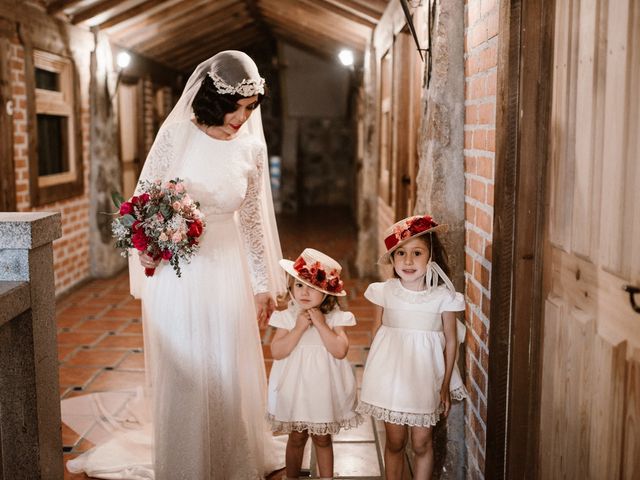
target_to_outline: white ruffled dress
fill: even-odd
[[[465,303],[462,294],[453,292],[443,286],[423,291],[414,291],[404,288],[399,279],[395,278],[388,281],[370,284],[364,295],[368,300],[384,308],[382,324],[372,343],[365,368],[359,404],[356,411],[386,422],[411,426],[432,426],[437,423],[442,412],[439,395],[445,372],[444,346],[445,342],[441,313],[448,311],[464,311]],[[461,400],[468,396],[458,369],[455,364],[450,382],[451,398]],[[457,334],[459,343],[464,339],[464,325],[457,321]]]
[[[351,365],[347,359],[337,359],[326,349],[316,328],[312,326],[307,329],[294,349],[286,358],[274,361],[269,378],[268,397],[268,419],[274,432],[283,433],[307,431],[314,435],[337,434],[341,428],[349,429],[362,423],[362,417],[354,410],[357,405],[356,381]],[[288,310],[276,312],[270,318],[269,324],[275,327],[290,330],[294,329],[298,308],[290,303]],[[332,328],[339,326],[352,326],[356,324],[354,314],[336,309],[325,315],[327,325]]]

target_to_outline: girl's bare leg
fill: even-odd
[[[316,451],[317,462],[319,471],[319,476],[325,478],[333,478],[334,456],[333,458],[332,438],[330,434],[325,435],[311,435]]]
[[[432,427],[410,427],[411,437],[411,444],[414,455],[414,479],[419,480],[431,480],[434,466],[434,456],[432,436]]]
[[[403,476],[404,460],[404,453],[408,437],[407,430],[407,426],[394,424],[385,422],[386,441],[384,455],[386,480],[401,480]]]
[[[286,476],[289,478],[297,478],[299,477],[306,443],[308,439],[308,431],[298,432],[293,431],[289,435],[286,448]]]

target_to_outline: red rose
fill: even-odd
[[[339,278],[340,277],[333,277],[327,281],[327,286],[326,290],[333,293],[338,293],[342,291],[343,283]]]
[[[203,227],[201,222],[197,220],[189,224],[189,228],[187,234],[188,236],[193,237],[198,237],[202,234],[203,230]]]
[[[147,248],[149,241],[148,237],[145,234],[143,229],[138,229],[132,237],[132,242],[135,248],[140,251],[144,251]]]
[[[139,197],[140,203],[141,205],[145,205],[149,200],[150,199],[150,195],[148,193],[144,193]]]
[[[140,203],[140,198],[138,196],[134,196],[130,199],[130,203],[132,203],[134,205],[139,205]]]
[[[320,268],[315,272],[315,281],[318,283],[322,283],[326,278],[326,274],[324,270]]]
[[[172,257],[172,252],[169,250],[164,250],[161,255],[163,260],[170,260]]]
[[[134,233],[138,231],[141,228],[142,222],[138,220],[135,220],[131,227],[131,228]]]
[[[124,202],[120,205],[119,214],[122,216],[133,213],[133,205],[129,202]]]
[[[411,222],[408,228],[412,235],[422,232],[426,231],[434,226],[432,219],[428,216],[427,216],[417,218]]]
[[[296,261],[293,266],[296,271],[300,271],[300,269],[306,265],[306,261],[301,257],[299,257]]]

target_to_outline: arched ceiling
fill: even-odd
[[[388,0],[46,0],[45,5],[49,14],[66,16],[71,23],[88,27],[96,27],[107,34],[115,44],[177,70],[186,71],[215,52],[225,49],[241,49],[277,39],[323,56],[335,56],[341,48],[350,48],[357,52],[363,51],[372,31],[386,7]]]

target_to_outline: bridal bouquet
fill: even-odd
[[[118,193],[113,193],[113,200],[119,211],[112,223],[112,234],[116,238],[115,247],[123,249],[122,255],[127,257],[131,248],[145,253],[156,260],[161,259],[170,263],[179,277],[181,276],[180,261],[190,262],[191,257],[199,250],[198,239],[203,232],[205,225],[202,214],[199,209],[199,203],[190,198],[181,179],[177,178],[163,184],[159,181],[141,181],[139,188],[140,193],[127,201]],[[145,268],[145,275],[153,276],[156,268]]]

